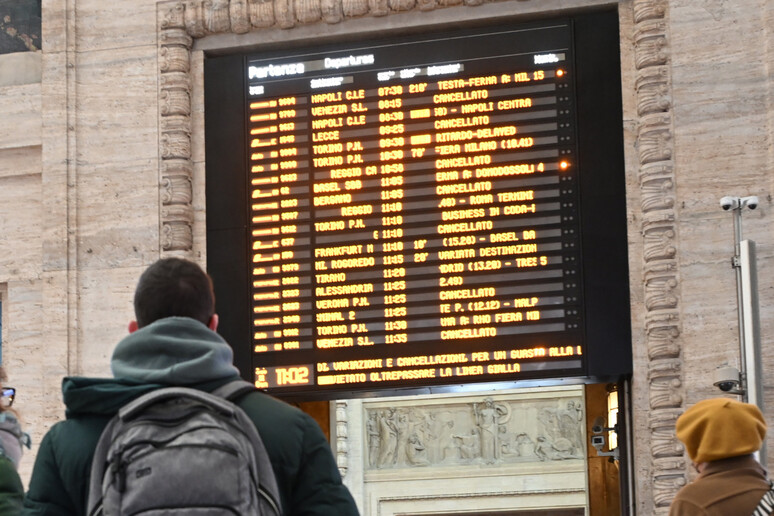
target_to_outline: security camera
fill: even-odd
[[[742,198],[742,205],[747,207],[752,210],[756,209],[758,207],[759,201],[757,196],[748,196],[750,197],[746,197]]]
[[[726,211],[731,210],[744,209],[742,208],[747,207],[752,210],[758,208],[759,200],[757,196],[738,197],[730,196],[725,196],[721,198],[720,203],[721,208]]]
[[[720,199],[720,205],[722,209],[727,211],[733,209],[739,208],[739,197],[725,196]]]
[[[596,417],[594,421],[591,429],[593,434],[600,434],[604,432],[605,430],[605,422],[604,418],[600,417]]]
[[[606,445],[606,437],[605,433],[611,431],[618,432],[618,428],[616,424],[613,429],[606,427],[606,422],[604,417],[596,417],[592,425],[591,430],[593,434],[590,439],[591,444],[597,451],[597,456],[604,457],[611,457],[611,460],[618,460],[619,456],[619,451],[618,447],[610,451],[603,451]]]
[[[715,370],[715,380],[714,385],[724,392],[733,393],[739,393],[740,379],[740,373],[738,369],[729,365],[722,365]]]

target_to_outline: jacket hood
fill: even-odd
[[[169,317],[155,322],[128,335],[116,346],[111,361],[111,368],[115,378],[147,383],[156,383],[168,385],[190,385],[238,375],[239,371],[233,364],[233,351],[222,337],[200,322],[190,318],[180,317]]]
[[[157,321],[127,336],[116,347],[110,364],[115,378],[65,377],[62,386],[67,418],[76,415],[91,415],[112,416],[122,406],[141,395],[164,386],[187,386],[209,391],[239,376],[239,370],[232,364],[233,356],[231,348],[220,336],[196,320],[182,317],[172,317]]]

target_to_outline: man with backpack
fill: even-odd
[[[214,510],[204,498],[234,488],[243,502],[254,495],[247,486],[252,482],[269,485],[267,501],[276,497],[282,515],[358,515],[355,503],[341,479],[328,443],[316,422],[303,412],[252,388],[239,388],[238,371],[232,364],[232,349],[215,331],[218,323],[211,280],[196,264],[175,257],[154,262],[141,276],[134,298],[136,320],[129,324],[130,335],[117,344],[111,362],[114,379],[68,377],[62,383],[67,419],[52,426],[40,445],[22,514],[47,515],[101,514],[102,499],[128,513],[148,509],[149,500],[166,498],[183,508],[163,514],[184,514],[208,506],[195,514],[245,513],[229,500],[218,500]],[[239,421],[240,413],[254,423],[269,459],[263,460],[259,451],[237,461],[241,448],[252,446],[248,429]],[[239,467],[210,466],[210,457],[235,457],[235,464],[244,462],[249,474],[238,473]],[[195,471],[193,480],[177,481],[174,474]],[[216,433],[208,429],[231,424],[233,429]],[[138,444],[154,437],[152,445],[141,448]],[[263,462],[270,465],[268,476],[260,467]],[[92,461],[96,469],[90,493]],[[142,397],[161,394],[161,401]],[[240,435],[241,444],[226,441]],[[249,514],[264,514],[258,510],[249,509]],[[162,391],[170,386],[183,389]],[[206,488],[196,487],[202,480]]]

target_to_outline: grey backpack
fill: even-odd
[[[181,387],[162,388],[141,396],[124,406],[105,428],[98,443],[92,463],[87,515],[125,516],[139,514],[150,516],[196,515],[201,516],[230,515],[277,516],[281,514],[277,483],[267,452],[253,423],[241,409],[228,400],[255,387],[246,382],[236,380],[210,394],[199,390]]]

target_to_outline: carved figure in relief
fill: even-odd
[[[397,443],[397,431],[394,424],[394,418],[395,408],[380,411],[379,418],[379,439],[380,443],[379,456],[377,463],[377,467],[383,467],[387,465],[393,464],[395,456],[395,451]]]
[[[506,458],[509,457],[517,457],[521,455],[517,435],[508,431],[507,427],[503,425],[498,428],[499,434],[498,439],[500,447],[500,457]]]
[[[542,427],[542,434],[538,436],[535,448],[535,454],[542,460],[556,460],[572,458],[581,458],[583,449],[580,428],[580,421],[582,414],[580,407],[576,407],[575,402],[571,401],[567,404],[567,409],[559,409],[545,408],[540,411],[538,419]]]
[[[541,436],[537,438],[537,443],[535,444],[534,453],[541,461],[545,461],[549,459],[550,448],[550,444],[546,440],[545,436]]]
[[[541,461],[579,458],[583,458],[575,449],[574,445],[568,440],[564,438],[560,438],[554,441],[544,436],[538,436],[535,448],[535,454],[539,457]]]
[[[369,451],[369,465],[372,467],[378,466],[378,462],[380,445],[380,437],[378,415],[376,412],[370,412],[367,422],[367,431]]]
[[[518,447],[520,457],[531,457],[535,456],[535,450],[536,446],[533,440],[525,433],[520,433],[516,436],[516,440]]]
[[[498,459],[500,454],[500,448],[498,442],[499,433],[498,429],[499,425],[506,423],[510,417],[510,409],[507,405],[500,403],[496,404],[492,398],[486,398],[482,404],[478,403],[472,404],[476,422],[480,430],[481,448],[481,455],[485,462],[492,463]]]
[[[434,463],[440,462],[440,434],[445,423],[439,419],[436,413],[430,412],[425,414],[423,424],[418,428],[417,433],[421,440],[425,445],[429,462]]]
[[[425,446],[422,442],[417,434],[412,434],[408,439],[407,455],[408,463],[415,466],[425,466],[431,464],[427,457],[427,451]]]
[[[583,442],[581,428],[581,423],[583,420],[583,411],[579,404],[577,406],[575,401],[571,400],[567,402],[566,409],[560,411],[558,415],[559,431],[559,436],[570,441],[576,450],[583,450]]]
[[[393,459],[393,463],[399,465],[404,465],[408,463],[408,452],[410,433],[410,426],[407,413],[400,412],[394,420],[394,425],[396,433],[396,442],[395,453]]]
[[[451,436],[457,441],[455,443],[459,451],[459,455],[461,459],[474,459],[480,457],[480,437],[478,429],[475,428],[471,430],[470,434],[465,434],[459,435],[455,434]]]
[[[433,426],[434,427],[436,418],[435,414],[426,412],[425,410],[412,409],[409,419],[411,426],[411,432],[416,434],[419,439],[424,443],[427,443],[436,438]]]
[[[454,420],[447,420],[439,429],[437,441],[437,459],[433,462],[447,462],[456,460],[460,458],[459,449],[455,444],[452,432],[454,425]]]

